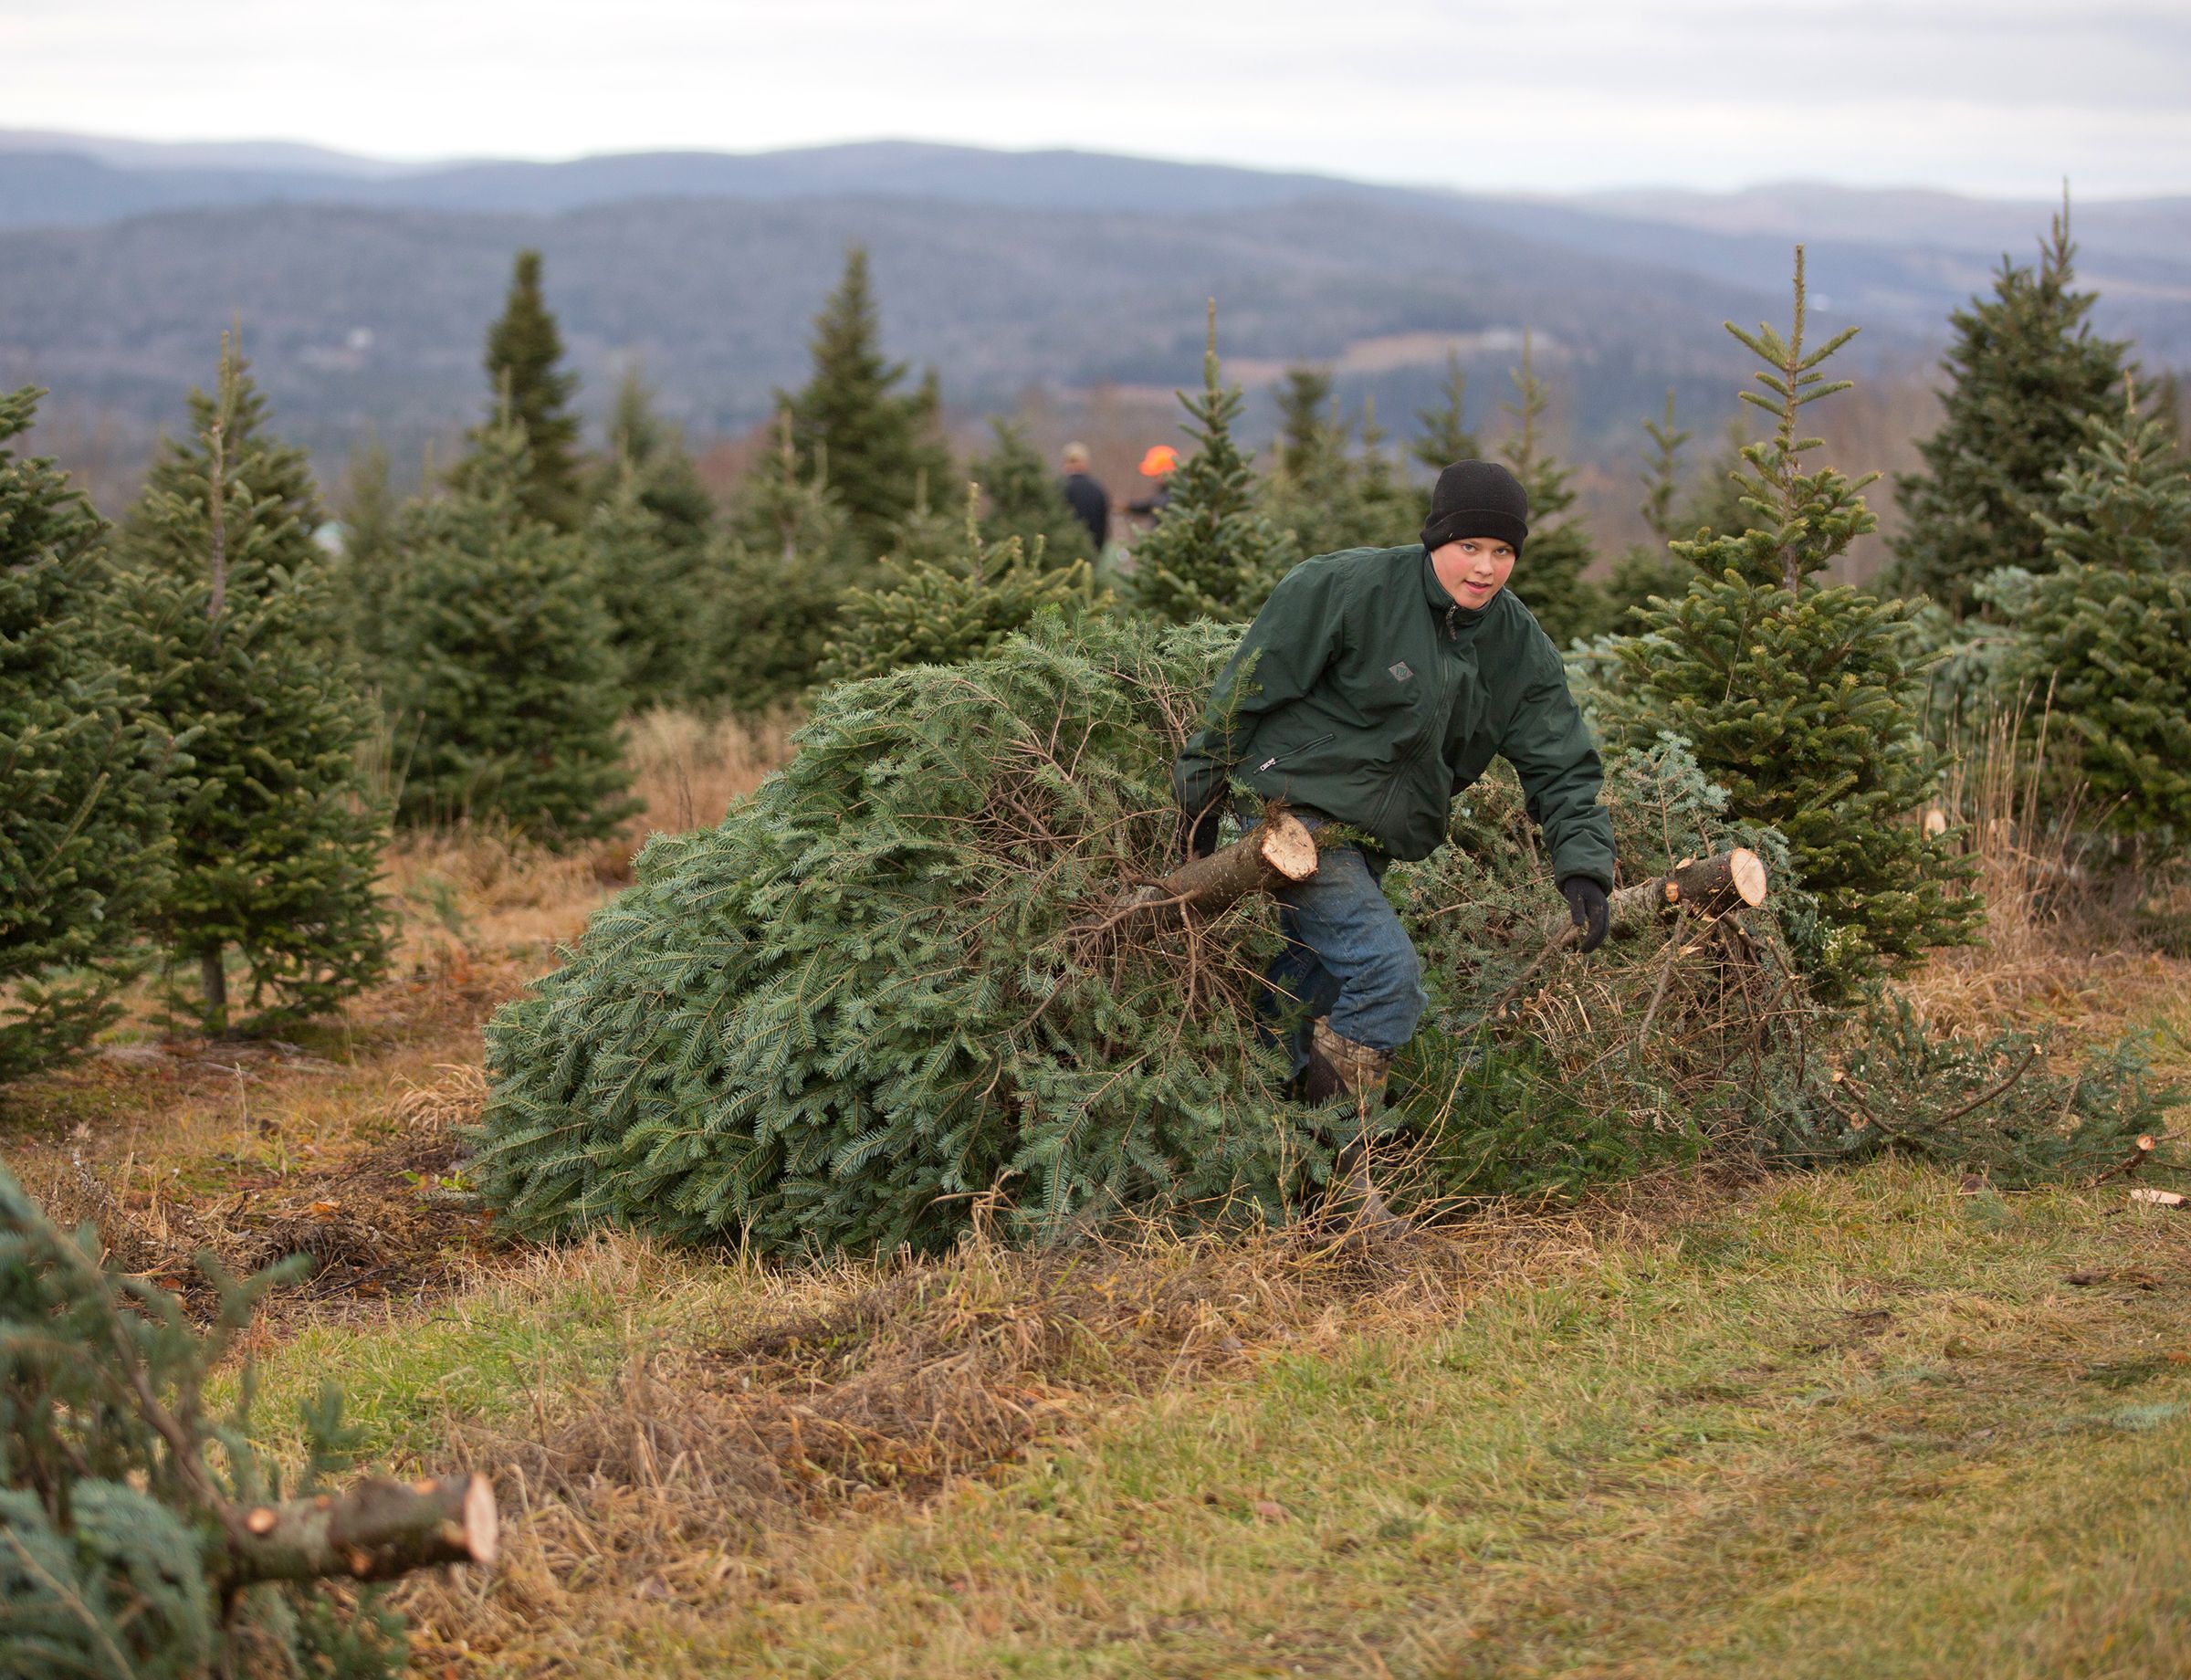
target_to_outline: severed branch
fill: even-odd
[[[1099,927],[1106,929],[1143,912],[1177,905],[1211,915],[1252,893],[1312,878],[1317,870],[1315,837],[1298,818],[1282,810],[1254,825],[1242,839],[1206,856],[1189,860],[1158,881],[1137,888],[1103,919]]]
[[[484,1475],[470,1473],[406,1483],[380,1477],[364,1481],[347,1491],[223,1512],[227,1541],[224,1575],[232,1588],[273,1580],[301,1581],[334,1578],[376,1582],[445,1563],[494,1564],[498,1549],[498,1514],[491,1484]]]
[[[1767,872],[1763,859],[1747,848],[1739,848],[1702,858],[1686,858],[1661,877],[1612,892],[1608,898],[1611,937],[1628,937],[1663,916],[1683,910],[1707,919],[1762,906],[1768,893]],[[1548,911],[1542,923],[1546,938],[1557,940],[1563,932],[1576,933],[1567,911]]]

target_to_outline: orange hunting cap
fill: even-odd
[[[1138,471],[1143,477],[1157,478],[1166,476],[1176,469],[1179,461],[1175,450],[1171,446],[1158,445],[1150,447],[1145,454],[1139,465]]]

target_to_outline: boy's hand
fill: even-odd
[[[1606,940],[1609,924],[1609,911],[1606,891],[1594,880],[1581,876],[1572,876],[1561,881],[1558,886],[1570,908],[1574,926],[1584,930],[1578,950],[1585,953],[1595,951]]]
[[[1216,850],[1221,811],[1213,805],[1197,817],[1190,817],[1182,812],[1179,823],[1179,845],[1183,859],[1190,860],[1211,856]]]

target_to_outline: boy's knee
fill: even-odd
[[[1412,1034],[1429,1003],[1420,956],[1410,943],[1401,941],[1379,952],[1357,978],[1365,1003],[1397,1043],[1404,1043]]]

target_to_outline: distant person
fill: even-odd
[[[1124,511],[1133,515],[1153,517],[1160,514],[1168,507],[1170,496],[1170,479],[1178,466],[1177,453],[1169,445],[1152,446],[1145,454],[1137,470],[1141,476],[1154,482],[1148,497],[1126,503]]]
[[[1110,499],[1107,489],[1091,474],[1091,454],[1085,445],[1075,442],[1067,445],[1062,454],[1062,466],[1065,476],[1061,488],[1073,511],[1088,530],[1096,551],[1099,556],[1105,550],[1109,535]]]

